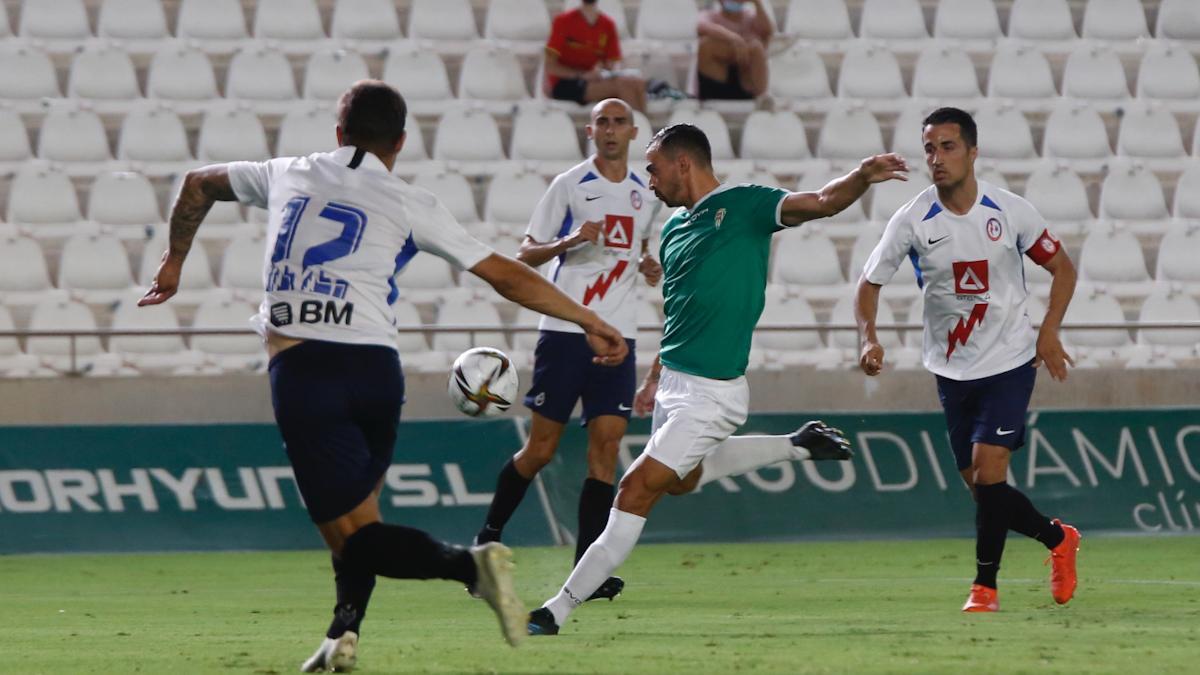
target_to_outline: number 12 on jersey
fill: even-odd
[[[300,290],[344,299],[350,284],[332,269],[328,269],[329,264],[358,250],[367,221],[366,213],[355,207],[331,201],[317,214],[317,218],[342,225],[340,234],[334,238],[315,243],[304,249],[298,260],[293,255],[294,244],[301,229],[308,233],[315,231],[311,219],[302,229],[301,224],[311,199],[308,195],[291,198],[284,206],[282,220],[271,257],[272,266],[266,287],[267,292]],[[299,288],[296,283],[297,271],[300,277]]]

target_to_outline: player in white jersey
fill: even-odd
[[[870,377],[879,374],[885,358],[875,328],[880,287],[891,279],[906,257],[911,260],[924,296],[924,364],[936,377],[957,467],[976,500],[977,574],[963,611],[982,612],[998,610],[997,575],[1008,529],[1039,540],[1050,550],[1053,563],[1050,582],[1053,598],[1060,604],[1070,601],[1076,586],[1075,558],[1080,537],[1076,528],[1042,516],[1024,494],[1006,482],[1012,452],[1024,445],[1026,416],[1037,368],[1044,364],[1054,379],[1065,380],[1070,360],[1057,334],[1075,287],[1076,273],[1070,258],[1032,205],[1017,195],[975,178],[977,126],[969,114],[954,108],[940,108],[923,120],[924,150],[934,184],[896,212],[866,264],[857,289],[855,308],[862,344],[860,366]],[[1048,306],[1039,331],[1034,331],[1028,309],[1022,255],[1047,269],[1053,277]]]
[[[614,365],[623,361],[628,349],[620,333],[525,265],[495,253],[469,236],[432,194],[407,184],[389,173],[405,139],[406,104],[398,92],[380,81],[357,82],[342,95],[338,105],[337,150],[303,157],[212,165],[187,173],[170,217],[170,243],[151,287],[139,304],[159,304],[178,290],[181,269],[199,225],[214,201],[239,201],[269,210],[268,239],[263,272],[265,297],[255,323],[266,341],[274,411],[305,507],[331,551],[337,594],[334,619],[319,650],[302,666],[303,671],[346,670],[354,667],[359,630],[377,575],[395,578],[450,579],[468,584],[497,611],[505,637],[514,645],[525,630],[525,612],[512,587],[510,552],[497,542],[467,549],[437,541],[421,530],[381,523],[378,498],[383,476],[391,463],[405,388],[396,347],[393,304],[400,297],[392,276],[421,249],[479,276],[509,300],[581,326],[600,363]]]
[[[577,402],[582,398],[583,424],[588,428],[587,475],[580,493],[575,561],[579,559],[604,528],[613,499],[617,453],[628,424],[636,383],[636,363],[633,357],[637,328],[636,278],[640,273],[651,287],[658,283],[663,270],[648,250],[651,225],[660,203],[646,187],[646,180],[628,167],[628,146],[638,133],[630,105],[618,99],[606,99],[594,105],[586,131],[597,152],[581,163],[556,177],[536,208],[516,258],[536,268],[550,262],[545,275],[569,296],[590,308],[623,333],[632,355],[615,369],[593,365],[583,335],[575,324],[543,315],[536,349],[533,380],[524,402],[531,410],[531,427],[525,444],[501,470],[492,502],[475,542],[500,541],[502,530],[522,500],[533,478],[553,458],[566,424]],[[591,597],[613,599],[625,586],[620,578],[612,577]]]

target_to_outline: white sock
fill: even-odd
[[[590,597],[628,557],[638,540],[645,524],[646,518],[612,508],[610,512],[610,517],[604,530],[579,561],[558,594],[543,605],[551,611],[558,625],[562,626],[571,612]]]
[[[797,457],[796,450],[787,435],[748,435],[744,436],[731,436],[717,446],[715,450],[702,461],[703,470],[698,485],[701,486],[724,477],[740,475],[753,470]]]

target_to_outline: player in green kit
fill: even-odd
[[[593,593],[629,555],[640,536],[649,511],[664,494],[683,495],[708,482],[790,459],[845,460],[851,457],[849,443],[839,431],[814,420],[788,436],[731,436],[747,418],[749,393],[745,378],[752,333],[764,307],[771,236],[784,228],[838,213],[863,195],[872,183],[905,178],[906,166],[902,158],[892,154],[869,157],[858,168],[815,192],[795,192],[755,185],[723,185],[714,176],[708,139],[695,125],[677,124],[657,132],[646,149],[651,190],[668,206],[681,207],[665,224],[660,243],[666,320],[660,352],[634,401],[635,412],[642,415],[653,407],[652,438],[622,479],[605,529],[584,554],[558,594],[530,615],[529,632],[535,635],[555,635],[569,614]]]

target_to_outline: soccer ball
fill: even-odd
[[[485,347],[477,347],[462,353],[455,361],[452,367],[448,384],[449,397],[457,409],[466,415],[474,417],[487,417],[499,415],[508,409],[517,396],[519,384],[517,372],[510,359],[501,350]]]

